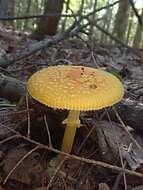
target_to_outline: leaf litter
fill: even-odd
[[[16,62],[5,69],[0,68],[0,72],[4,74],[9,74],[25,82],[31,74],[40,69],[47,66],[60,64],[81,65],[96,67],[98,66],[103,68],[112,67],[121,73],[124,81],[127,95],[138,102],[142,103],[143,97],[143,86],[142,82],[143,78],[143,64],[142,50],[138,50],[138,53],[129,50],[120,46],[115,47],[102,45],[95,42],[87,45],[79,40],[70,39],[40,51],[23,60]],[[75,160],[67,159],[56,175],[51,186],[52,190],[59,189],[76,189],[77,186],[83,189],[103,189],[107,190],[114,185],[117,174],[104,168],[93,167],[85,178],[84,171],[86,174],[85,164]],[[11,174],[8,179],[7,184],[4,188],[16,189],[18,184],[20,184],[21,189],[27,188],[36,190],[45,188],[51,180],[47,169],[49,161],[54,156],[51,152],[43,150],[39,150],[34,152],[26,158],[21,163]],[[117,142],[112,135],[113,131],[110,125],[109,121],[102,121],[101,127],[103,135],[107,144],[108,149],[108,153],[111,153],[110,160],[108,156],[101,155],[102,150],[101,145],[98,140],[99,136],[96,140],[97,133],[91,133],[87,139],[79,155],[84,157],[85,156],[92,159],[106,161],[110,163],[113,158],[112,165],[116,164],[120,165]],[[27,135],[27,116],[28,111],[25,103],[20,107],[0,107],[0,138],[1,142],[5,139],[19,133],[23,135]],[[10,171],[14,168],[18,161],[30,151],[31,144],[18,139],[6,141],[4,144],[0,144],[1,149],[0,156],[0,181],[3,182]],[[128,162],[128,168],[142,172],[142,162],[143,160],[141,152],[138,151],[137,147],[132,146],[132,153],[127,153],[127,148],[132,141],[122,129],[118,127],[119,123],[114,123],[114,128],[116,135],[120,140],[124,146],[122,153],[123,159]],[[16,41],[10,38],[8,39],[1,35],[0,42],[1,49],[0,54],[1,57],[21,52],[29,43],[36,42],[26,37],[26,41],[24,41],[26,35],[22,34],[19,38],[16,33],[14,37]],[[92,113],[81,116],[83,122],[84,128],[80,129],[74,147],[74,153],[76,154],[78,147],[87,136],[91,126],[91,124],[86,123],[86,117],[92,121],[95,121],[96,113]],[[44,130],[43,115],[43,108],[38,111],[36,103],[30,101],[29,106],[32,111],[30,111],[30,125],[32,132],[37,130],[33,127],[37,121],[41,128],[39,131]],[[64,118],[66,113],[67,112],[61,113],[44,108],[44,110],[49,117],[54,114],[53,118],[59,117]],[[143,182],[135,177],[132,183],[129,182],[131,176],[127,176],[128,186],[133,187],[143,184]],[[139,140],[142,147],[143,141],[142,136],[134,130],[135,135],[134,138]],[[118,189],[123,189],[123,184],[121,180],[118,185]],[[55,133],[56,128],[55,126],[49,130]],[[41,144],[42,142],[42,138],[47,138],[42,136],[38,139]],[[33,134],[37,136],[39,135],[38,131]],[[12,32],[7,33],[11,37]],[[7,99],[1,99],[6,103]],[[77,179],[81,181],[79,186]],[[17,40],[19,41],[19,45],[17,47]],[[60,139],[55,143],[60,143]],[[54,122],[49,126],[55,125]],[[63,129],[59,132],[62,134]],[[116,161],[114,157],[116,154]]]

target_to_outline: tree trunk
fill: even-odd
[[[141,48],[141,45],[143,41],[143,26],[141,26],[139,22],[138,23],[135,35],[133,43],[133,47],[137,48]],[[143,8],[142,11],[141,18],[143,18]]]
[[[105,29],[107,32],[111,30],[112,24],[113,8],[112,10],[111,8],[108,14],[108,20],[107,25]],[[105,44],[109,43],[110,45],[110,37],[109,39],[108,35],[104,34],[103,39],[103,40]]]
[[[102,26],[104,30],[108,31],[108,30],[110,26],[112,14],[112,8],[108,7],[110,8],[107,8],[105,13],[103,17],[103,25]],[[108,37],[105,33],[101,33],[101,37],[100,40],[102,43],[106,43],[104,42],[107,41],[107,37]],[[111,4],[110,3],[110,1],[108,0],[107,5]]]
[[[91,23],[89,30],[89,40],[92,40],[94,31],[94,27]],[[97,0],[94,0],[93,10],[94,9],[95,10],[97,6]],[[96,13],[91,16],[91,20],[94,21],[96,18]]]
[[[128,22],[128,28],[126,38],[126,44],[131,45],[130,42],[130,37],[132,30],[133,23],[133,19],[132,19],[134,15],[134,11],[132,9],[130,13],[130,18]]]
[[[68,17],[65,17],[62,23],[61,32],[65,32],[64,31],[66,27],[66,23],[68,19]],[[70,7],[70,0],[67,0],[66,5],[66,9],[65,11],[67,14]]]
[[[0,16],[3,17],[13,17],[14,11],[14,2],[15,4],[14,0],[1,0],[0,3]],[[12,25],[11,26],[13,25],[13,21],[1,21],[2,24],[6,26]]]
[[[32,2],[31,0],[28,0],[27,3],[26,15],[28,15],[29,14]],[[28,21],[30,20],[26,19],[24,25],[24,29],[26,30],[28,26]]]
[[[39,20],[38,24],[37,29],[33,32],[32,37],[39,40],[43,39],[45,35],[55,35],[57,31],[58,25],[60,18],[60,16],[51,16],[49,17],[43,18]],[[60,14],[62,12],[64,0],[45,0],[45,3],[44,14],[52,13],[53,14]]]
[[[21,3],[19,0],[18,3],[17,1],[15,5],[17,8],[18,9],[15,8],[15,14],[17,17],[21,15],[21,10],[22,8]],[[22,22],[19,20],[18,19],[15,23],[15,25],[16,29],[21,30],[22,26]]]
[[[129,11],[130,5],[128,1],[129,0],[121,0],[119,5],[115,20],[113,32],[113,35],[123,42],[125,41],[125,33],[127,26],[128,19],[129,15]]]

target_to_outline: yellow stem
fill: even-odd
[[[80,111],[69,111],[69,115],[68,116],[63,122],[63,124],[64,124],[68,125],[66,126],[64,135],[62,144],[61,151],[68,153],[70,153],[72,149],[72,147],[74,140],[76,132],[76,128],[80,126],[80,122],[79,117]],[[65,156],[64,156],[60,154],[58,156],[50,161],[50,166],[55,167],[60,163]]]
[[[65,129],[64,137],[63,140],[61,150],[62,151],[67,152],[65,153],[70,153],[71,151],[75,136],[76,132],[76,128],[79,127],[80,123],[79,117],[80,111],[69,111],[69,114],[66,120],[63,121],[63,123],[67,125]]]

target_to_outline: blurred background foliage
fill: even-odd
[[[107,6],[117,1],[118,0],[0,0],[0,17],[19,17],[24,16],[48,14],[48,13],[74,15],[67,17],[62,16],[56,17],[56,22],[52,17],[46,18],[16,19],[15,20],[7,21],[12,26],[14,30],[18,30],[27,32],[32,33],[35,38],[38,36],[44,37],[43,33],[47,35],[53,35],[58,32],[62,32],[66,30],[74,21],[77,17],[81,16],[85,16],[92,11],[100,8],[105,6],[107,7],[100,11],[96,12],[89,17],[90,21],[99,25],[105,32],[101,31],[93,24],[88,25],[84,31],[84,33],[81,33],[81,37],[87,40],[95,40],[98,42],[106,44],[114,44],[115,40],[111,40],[110,36],[105,33],[106,32],[109,33],[125,44],[138,48],[143,48],[143,35],[142,30],[143,28],[136,15],[131,5],[129,0],[121,0],[117,3],[112,6]],[[141,18],[143,18],[143,0],[132,0],[135,8]],[[79,24],[84,24],[88,21],[85,19]],[[6,21],[1,21],[5,25],[6,25]]]

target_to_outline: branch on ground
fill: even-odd
[[[77,33],[81,32],[84,27],[85,29],[85,26],[82,27],[80,24],[83,20],[88,18],[97,12],[109,7],[113,6],[121,1],[117,1],[113,3],[100,8],[95,10],[91,12],[85,16],[81,16],[80,14],[79,20],[75,20],[74,22],[64,33],[55,35],[54,37],[49,39],[50,38],[45,38],[45,39],[40,41],[33,44],[31,44],[22,51],[21,52],[20,54],[18,53],[13,56],[10,56],[10,58],[6,56],[4,56],[1,58],[0,59],[0,64],[2,67],[6,67],[7,66],[23,59],[31,55],[32,55],[42,49],[46,47],[51,47],[52,45],[57,43],[65,39],[76,36],[77,34]]]

